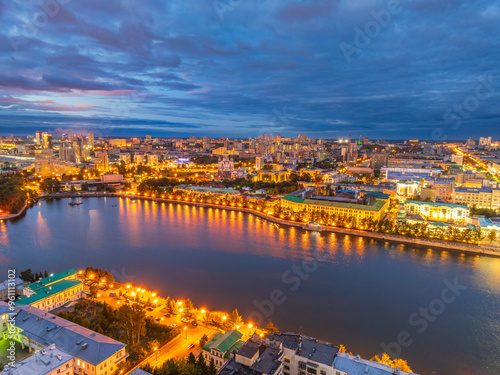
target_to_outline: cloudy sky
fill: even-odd
[[[460,139],[471,136],[500,136],[500,1],[460,0],[161,0],[0,0],[0,134],[32,134],[36,129],[65,133],[93,130],[97,135],[211,136],[253,137],[266,133],[294,136],[304,133],[312,137],[343,138],[352,130],[353,137],[368,136],[374,139]]]

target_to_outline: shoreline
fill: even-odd
[[[453,242],[434,240],[424,238],[410,237],[386,233],[363,231],[359,230],[322,226],[322,232],[329,232],[375,239],[375,240],[412,245],[424,246],[436,249],[480,255],[500,257],[500,249],[483,247],[476,245],[470,245]],[[304,229],[304,223],[293,222],[282,220],[277,218],[252,209],[206,203],[184,201],[165,198],[158,198],[138,196],[128,196],[123,194],[113,193],[101,193],[81,195],[77,194],[65,194],[57,195],[51,194],[33,198],[34,202],[48,198],[89,198],[100,197],[121,198],[138,199],[156,202],[184,204],[198,207],[215,208],[233,211],[238,211],[254,215],[273,223]],[[0,216],[0,220],[12,219],[18,217],[25,212],[29,204],[28,200],[24,207],[17,214],[5,215],[10,217],[6,218]]]

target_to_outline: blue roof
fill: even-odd
[[[392,375],[394,374],[407,375],[410,374],[404,371],[400,371],[396,372],[397,370],[387,365],[376,362],[363,359],[358,357],[352,356],[346,353],[338,353],[335,359],[334,364],[334,368],[339,370],[345,372],[350,375]]]

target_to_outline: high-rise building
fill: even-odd
[[[43,134],[42,132],[42,146],[43,148],[47,148],[51,149],[52,147],[52,135],[48,133],[44,132]]]
[[[42,133],[41,131],[37,131],[36,133],[35,140],[36,145],[41,146],[42,144]]]
[[[96,152],[95,150],[94,164],[95,168],[99,170],[106,171],[108,168],[108,155],[107,151],[103,150],[97,150]]]

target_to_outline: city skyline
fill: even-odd
[[[272,133],[287,137],[305,134],[312,138],[345,138],[350,131],[354,138],[387,139],[457,140],[488,133],[497,139],[500,115],[495,107],[499,98],[497,82],[499,78],[497,27],[500,16],[499,2],[431,2],[423,1],[377,1],[360,3],[327,1],[297,2],[259,1],[214,2],[191,4],[175,1],[165,4],[155,1],[123,3],[105,6],[100,2],[45,1],[40,5],[11,2],[0,6],[1,31],[0,46],[0,135],[33,134],[35,130],[70,132],[93,132],[98,136],[134,136],[151,133],[154,137],[220,136],[247,138]],[[443,24],[443,13],[449,14]]]

